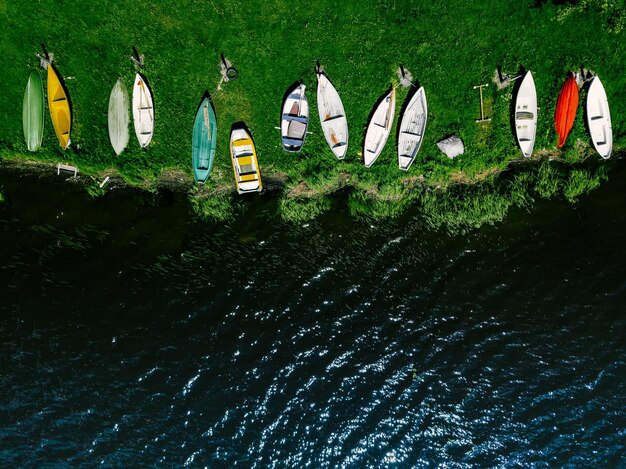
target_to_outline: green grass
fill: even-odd
[[[238,206],[233,200],[232,194],[222,190],[217,190],[216,188],[194,187],[189,193],[189,198],[193,212],[201,219],[217,221],[225,221],[232,220],[235,216]]]
[[[587,169],[573,169],[570,173],[563,190],[564,197],[574,204],[581,195],[586,194],[600,186],[602,180],[608,179],[606,167],[601,167],[593,172]]]
[[[98,177],[113,168],[131,184],[153,188],[165,170],[181,170],[191,179],[191,130],[196,109],[205,90],[212,92],[218,121],[218,147],[210,185],[191,197],[194,210],[204,217],[229,218],[237,213],[228,144],[231,123],[244,120],[253,133],[263,175],[287,181],[278,209],[285,218],[300,221],[331,209],[329,198],[335,191],[347,188],[350,212],[360,217],[393,217],[422,196],[418,186],[445,187],[455,183],[491,184],[495,174],[521,155],[510,126],[512,87],[499,91],[491,81],[497,66],[514,75],[522,66],[534,72],[540,109],[535,152],[550,151],[553,156],[573,165],[597,157],[590,147],[581,107],[564,150],[556,150],[553,114],[557,96],[567,72],[583,65],[599,74],[609,96],[616,148],[623,147],[626,135],[626,76],[621,68],[626,61],[626,16],[617,0],[581,0],[558,6],[549,1],[526,0],[510,2],[451,0],[383,0],[355,1],[317,0],[300,5],[293,2],[243,0],[158,2],[147,0],[113,0],[109,2],[0,2],[3,30],[0,45],[4,97],[0,102],[0,154],[53,162],[61,161],[77,165],[82,173]],[[396,70],[402,63],[426,89],[430,116],[422,151],[408,173],[397,170],[396,126],[383,153],[371,169],[364,168],[361,154],[365,127],[372,107],[391,82],[398,82]],[[72,150],[61,151],[47,116],[43,149],[33,155],[27,152],[22,133],[21,108],[24,89],[30,71],[39,67],[35,55],[43,41],[54,55],[57,68],[65,78],[73,106]],[[129,58],[133,44],[146,58],[145,72],[154,93],[156,125],[154,138],[148,150],[140,150],[132,129],[129,148],[118,157],[109,144],[107,125],[108,95],[119,76],[130,90],[135,71]],[[336,161],[322,135],[316,108],[314,62],[319,59],[344,100],[351,138],[345,162]],[[290,84],[301,79],[306,83],[311,107],[310,132],[301,155],[283,152],[278,129],[282,95]],[[566,187],[568,200],[593,187],[581,185],[587,174],[571,176],[571,180],[558,179],[548,165],[540,165],[536,190],[511,192],[516,198],[556,196]],[[434,144],[451,133],[463,138],[467,153],[451,161]],[[240,77],[216,93],[221,51],[236,65]],[[466,198],[454,205],[425,203],[433,217],[435,209],[468,210],[482,220],[484,210]],[[484,93],[492,122],[478,126],[474,121],[479,115],[478,91],[471,87],[490,82]],[[398,115],[408,91],[399,87],[397,111]],[[494,201],[491,219],[497,219],[504,209]]]
[[[516,167],[496,181],[488,181],[463,187],[453,187],[446,190],[427,191],[418,199],[421,203],[421,213],[427,227],[436,230],[443,230],[453,234],[462,233],[486,224],[494,224],[503,220],[511,208],[531,208],[537,199],[563,198],[573,203],[582,195],[588,193],[600,186],[601,181],[608,179],[608,166],[600,162],[585,163],[585,167],[558,162],[544,160],[537,164],[527,164]]]
[[[426,225],[430,228],[436,230],[443,229],[452,234],[462,233],[485,224],[494,224],[503,220],[513,202],[511,197],[498,192],[491,183],[483,183],[467,189],[463,193],[437,192],[426,192],[422,200],[422,211]]]

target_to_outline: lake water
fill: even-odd
[[[370,223],[354,220],[340,209],[306,225],[283,224],[275,216],[269,195],[250,203],[246,216],[225,225],[194,220],[184,196],[165,192],[155,196],[119,189],[91,200],[79,186],[63,181],[1,170],[0,183],[9,202],[0,206],[0,467],[91,466],[325,467],[424,466],[431,463],[453,467],[487,466],[614,467],[626,465],[626,332],[626,164],[622,162],[610,173],[610,181],[574,206],[562,201],[539,201],[531,211],[512,211],[503,223],[456,236],[426,231],[417,211],[409,211],[400,220]]]

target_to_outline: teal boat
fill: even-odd
[[[29,151],[36,151],[41,147],[43,138],[44,118],[44,97],[42,80],[38,72],[34,71],[30,75],[24,95],[23,106],[23,128],[25,140]]]
[[[192,162],[195,180],[200,183],[204,183],[210,175],[213,166],[216,144],[216,115],[207,93],[204,98],[196,114],[193,130],[192,141]]]

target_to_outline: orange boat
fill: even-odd
[[[574,74],[570,72],[562,88],[558,98],[555,115],[555,125],[556,131],[559,136],[558,145],[559,148],[563,146],[572,128],[575,119],[579,101],[579,91]]]

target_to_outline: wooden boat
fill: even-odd
[[[336,157],[340,160],[344,159],[347,151],[348,143],[348,127],[344,107],[337,91],[324,72],[317,70],[316,73],[318,82],[317,93],[318,110],[322,128],[325,138]]]
[[[612,140],[613,142],[611,120],[607,96],[604,88],[599,78],[596,75],[590,84],[586,102],[587,120],[588,126],[594,147],[601,157],[606,159],[610,157],[612,149]]]
[[[518,143],[522,152],[525,157],[530,157],[533,151],[535,141],[538,115],[536,89],[532,73],[528,70],[522,81],[517,94],[515,104],[515,126]]]
[[[235,127],[231,130],[230,145],[230,150],[237,190],[239,194],[258,192],[262,191],[262,185],[259,167],[254,143],[248,131],[243,127]]]
[[[421,147],[427,121],[427,102],[424,88],[420,87],[413,95],[408,103],[400,120],[398,140],[398,152],[399,168],[405,171],[409,169]]]
[[[196,114],[193,127],[192,140],[192,163],[195,180],[200,183],[204,183],[210,175],[213,165],[216,146],[216,127],[217,129],[216,116],[213,107],[207,94],[204,98]]]
[[[579,91],[574,74],[570,72],[562,88],[558,98],[555,115],[555,125],[556,131],[559,136],[558,145],[559,148],[563,146],[569,133],[572,129],[576,114],[579,101]]]
[[[22,114],[23,120],[23,130],[26,143],[29,151],[37,151],[41,146],[43,138],[44,120],[44,100],[43,83],[40,74],[34,70],[29,77],[24,95]]]
[[[364,158],[366,167],[371,167],[380,154],[386,143],[392,127],[395,114],[395,87],[392,87],[390,91],[385,95],[376,108],[371,118],[366,131],[364,145]]]
[[[47,83],[48,104],[51,118],[55,132],[60,143],[61,148],[65,150],[70,146],[70,134],[72,121],[71,108],[67,93],[59,77],[52,64],[48,64]]]
[[[140,145],[143,148],[147,147],[153,137],[154,129],[154,109],[152,95],[144,77],[138,72],[135,78],[133,89],[133,103],[132,103],[135,132]]]
[[[301,84],[289,93],[284,102],[282,107],[281,128],[282,145],[285,150],[291,152],[297,152],[301,151],[305,139],[308,126],[309,112],[308,102],[305,93],[306,86]]]
[[[109,101],[108,114],[108,128],[110,141],[115,152],[118,156],[126,147],[129,140],[129,98],[127,90],[122,80],[118,79],[111,92]]]

